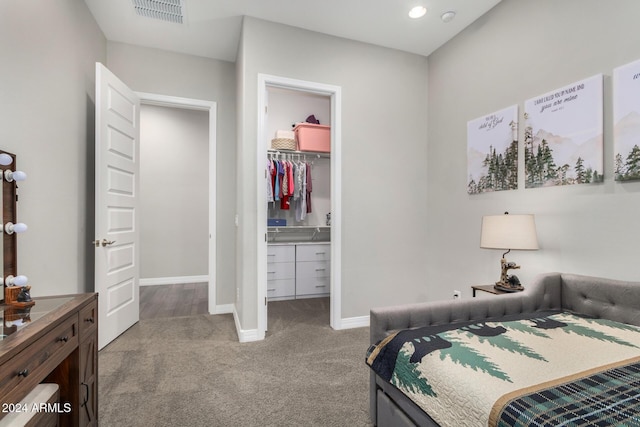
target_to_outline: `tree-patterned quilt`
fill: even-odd
[[[442,426],[550,426],[613,425],[640,426],[640,328],[604,319],[596,319],[567,312],[547,311],[513,316],[497,321],[469,322],[403,330],[368,348],[366,363],[382,378],[397,387]]]

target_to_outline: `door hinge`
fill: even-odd
[[[265,307],[267,304],[267,297],[265,297]]]

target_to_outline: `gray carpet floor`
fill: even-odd
[[[102,427],[124,426],[371,426],[368,414],[368,386],[369,372],[364,360],[369,338],[369,328],[334,331],[329,325],[329,298],[269,302],[269,329],[266,340],[239,344],[232,315],[206,315],[142,320],[99,352],[99,422]]]

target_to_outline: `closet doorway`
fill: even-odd
[[[140,93],[141,102],[140,201],[141,228],[140,233],[140,318],[171,317],[216,312],[215,285],[215,129],[216,105],[212,102]]]
[[[296,217],[293,213],[277,215],[277,208],[270,208],[264,197],[268,189],[268,181],[262,172],[258,174],[258,240],[257,244],[258,266],[258,336],[264,337],[268,326],[268,302],[270,281],[268,275],[274,268],[273,259],[288,256],[282,264],[291,263],[291,258],[302,261],[308,261],[309,251],[313,252],[312,256],[326,256],[326,262],[330,262],[326,279],[328,289],[318,291],[315,295],[330,294],[329,311],[329,322],[332,328],[341,330],[341,206],[341,87],[260,74],[258,85],[258,109],[259,113],[258,128],[258,170],[264,170],[266,161],[271,157],[309,163],[317,161],[317,174],[325,173],[324,183],[318,182],[318,196],[325,190],[326,197],[319,197],[316,213],[305,221],[294,220],[299,227],[309,227],[308,230],[285,228],[279,231],[266,225],[269,217]],[[288,155],[271,150],[271,141],[274,137],[274,125],[271,121],[271,117],[283,113],[270,110],[270,96],[296,96],[315,102],[326,103],[328,107],[323,124],[330,125],[331,145],[330,155],[325,155],[298,153]],[[280,232],[289,233],[294,237],[286,240],[294,240],[294,247],[274,251],[274,244],[276,240],[282,241]],[[305,121],[307,111],[300,110],[297,116],[292,114],[290,122],[283,122],[280,126],[290,130],[293,123]],[[305,267],[294,261],[297,275]],[[310,240],[297,244],[305,240],[304,231],[309,231]],[[329,228],[326,223],[329,211],[331,215]],[[294,293],[294,298],[304,298],[308,295],[295,295],[297,289]],[[315,271],[324,270],[324,266],[316,266]],[[321,279],[316,286],[323,287],[324,283]],[[294,251],[294,255],[286,253]]]

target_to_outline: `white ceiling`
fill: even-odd
[[[171,23],[139,16],[135,12],[132,0],[84,0],[108,40],[235,62],[243,15],[249,16],[323,33],[427,56],[502,0],[265,0],[184,0],[184,24]],[[428,10],[425,16],[416,20],[408,18],[408,10],[415,5],[424,5]],[[456,11],[456,18],[448,23],[441,22],[440,15],[447,11]]]

